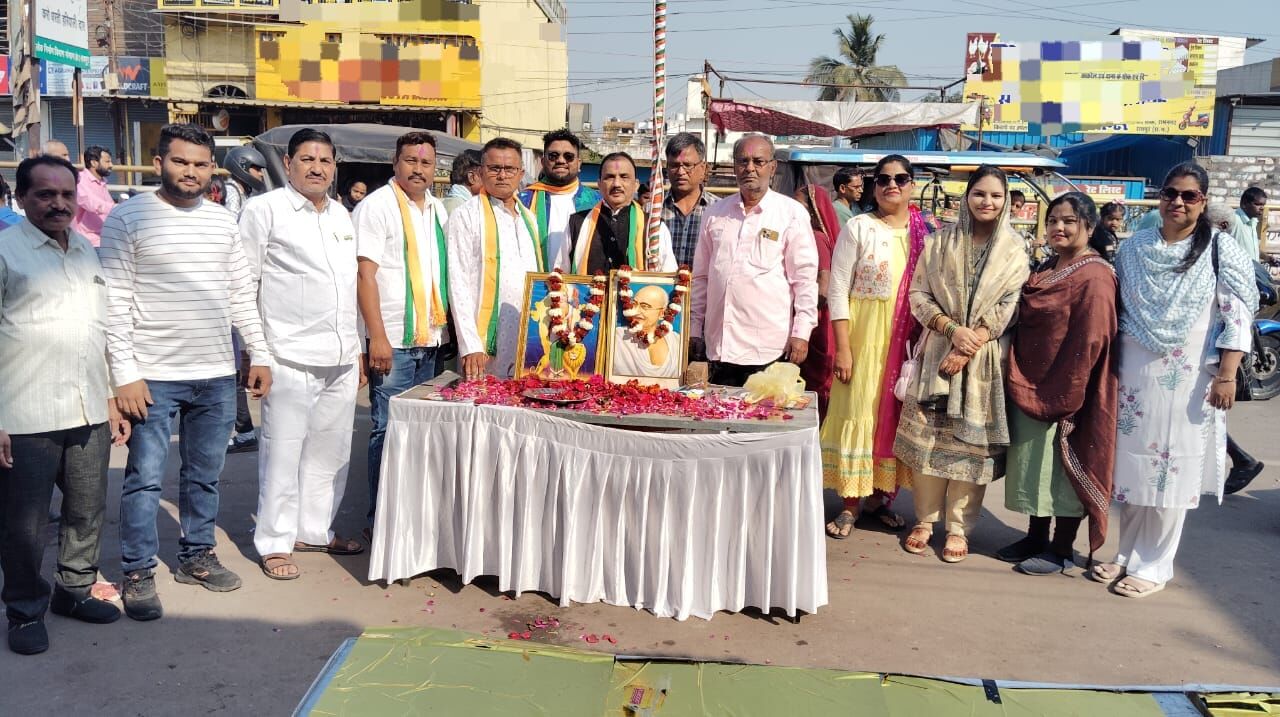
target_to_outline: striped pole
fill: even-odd
[[[663,139],[665,127],[666,71],[666,22],[667,0],[654,0],[654,100],[653,109],[652,168],[650,183],[651,191],[651,207],[649,215],[646,251],[646,261],[649,270],[657,270],[659,266],[659,248],[664,198],[663,153]]]

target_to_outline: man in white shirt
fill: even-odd
[[[1240,224],[1240,229],[1235,235],[1251,258],[1256,259],[1260,258],[1260,235],[1259,228],[1268,200],[1267,194],[1259,187],[1251,186],[1242,193],[1236,214]]]
[[[259,304],[271,357],[273,389],[263,402],[260,445],[258,519],[254,540],[264,574],[274,579],[291,580],[300,575],[291,553],[312,551],[349,556],[363,551],[359,543],[337,537],[331,528],[344,492],[348,471],[356,393],[363,380],[357,324],[357,254],[354,228],[347,210],[327,194],[336,174],[335,148],[327,133],[305,128],[291,136],[285,160],[288,185],[249,200],[241,217],[240,230],[254,275],[259,281]]]
[[[120,613],[114,605],[90,595],[97,574],[111,441],[123,445],[131,428],[120,416],[111,397],[106,360],[106,284],[96,253],[87,239],[70,228],[76,213],[77,185],[75,169],[66,161],[48,155],[24,160],[17,169],[17,196],[28,218],[0,233],[0,367],[0,497],[0,567],[3,571],[9,647],[18,654],[36,654],[48,648],[44,611],[98,624],[116,621]],[[50,585],[40,576],[53,485],[62,487],[62,514],[55,585],[50,600]]]
[[[376,504],[382,452],[390,398],[437,376],[441,368],[437,356],[447,325],[448,276],[444,226],[448,218],[440,201],[430,194],[436,164],[435,139],[429,132],[410,132],[398,138],[392,180],[370,194],[357,206],[352,218],[356,230],[359,280],[357,294],[368,341],[367,357],[372,426],[369,437],[368,460],[369,500],[368,521],[372,524]]]
[[[477,379],[486,373],[505,378],[513,375],[526,272],[547,271],[537,240],[536,219],[515,197],[522,170],[520,144],[507,138],[495,138],[487,143],[482,151],[483,192],[465,203],[450,217],[446,231],[449,274],[449,300],[459,343],[460,367],[466,379]],[[492,256],[498,261],[485,261]]]
[[[161,132],[155,166],[162,180],[159,192],[141,194],[115,207],[104,224],[99,252],[108,283],[108,354],[119,410],[134,420],[120,508],[121,557],[125,576],[123,596],[126,614],[137,620],[157,620],[163,613],[153,575],[159,546],[156,521],[174,421],[178,422],[182,461],[179,477],[179,516],[181,527],[175,580],[222,593],[240,588],[240,578],[222,565],[213,551],[219,498],[218,483],[235,417],[236,371],[230,330],[238,329],[252,356],[248,383],[256,396],[266,395],[271,379],[252,277],[233,217],[222,207],[203,198],[215,168],[212,137],[200,127],[189,125],[167,125]]]

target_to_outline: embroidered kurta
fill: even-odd
[[[461,356],[485,351],[485,338],[477,328],[477,319],[483,297],[485,255],[481,202],[487,198],[483,195],[467,200],[450,218],[446,229],[448,258],[450,270],[449,285],[450,302]],[[513,376],[526,273],[539,270],[534,243],[521,217],[507,210],[499,199],[488,198],[492,202],[496,219],[501,272],[498,278],[498,318],[496,350],[487,367],[487,373],[504,378]]]

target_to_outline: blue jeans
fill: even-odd
[[[436,377],[440,373],[436,358],[438,347],[417,347],[406,349],[393,349],[392,365],[389,373],[384,376],[372,371],[368,376],[370,397],[372,426],[369,437],[368,466],[369,498],[368,520],[371,525],[375,512],[383,447],[388,418],[389,402],[390,398]]]
[[[215,546],[215,521],[219,505],[218,482],[236,417],[235,394],[237,387],[235,375],[192,381],[146,381],[153,401],[146,419],[133,425],[121,497],[120,524],[122,566],[125,572],[156,567],[159,544],[156,521],[174,421],[178,417],[179,449],[181,460],[178,495],[180,526],[178,561],[185,561]]]

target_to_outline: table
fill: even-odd
[[[822,475],[815,402],[790,421],[713,422],[633,415],[617,422],[639,427],[712,431],[701,433],[649,433],[587,423],[602,420],[599,415],[423,400],[443,385],[439,379],[392,398],[370,556],[369,580],[391,582],[440,568],[453,569],[467,584],[480,575],[496,575],[501,591],[540,591],[560,598],[560,604],[602,602],[651,610],[658,617],[710,619],[716,611],[782,607],[788,615],[812,613],[828,601],[823,530]]]

